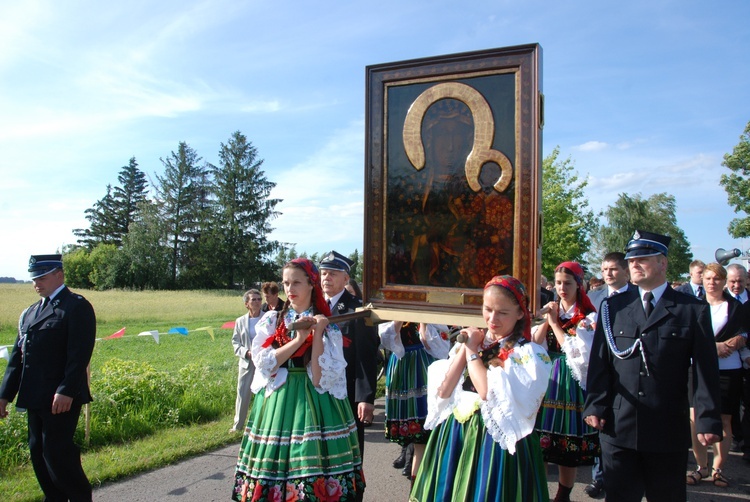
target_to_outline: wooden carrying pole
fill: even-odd
[[[419,323],[441,324],[457,326],[487,327],[481,315],[461,314],[446,312],[437,312],[392,308],[374,308],[369,305],[360,308],[353,312],[341,315],[328,317],[330,323],[338,323],[361,318],[365,319],[368,324],[376,324],[391,321],[399,321]],[[307,329],[313,324],[308,321],[296,321],[289,326],[289,330],[300,329]]]

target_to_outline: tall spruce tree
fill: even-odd
[[[119,241],[122,242],[122,237],[128,233],[130,224],[136,220],[139,205],[147,200],[148,184],[145,173],[139,169],[135,157],[131,157],[127,166],[123,166],[118,176],[119,185],[114,188],[114,194],[115,210],[117,214],[117,224],[120,228],[120,232]]]
[[[112,192],[112,187],[109,183],[106,188],[106,193],[104,197],[94,203],[93,207],[85,210],[85,217],[90,223],[89,228],[85,229],[74,229],[73,232],[77,239],[78,244],[84,246],[90,251],[99,244],[112,244],[119,245],[121,241],[120,225],[118,223],[118,214],[116,202]]]
[[[148,186],[145,174],[138,169],[136,159],[132,157],[127,166],[123,166],[118,176],[119,185],[113,187],[107,184],[107,192],[105,196],[95,203],[93,207],[86,210],[84,215],[90,223],[89,229],[73,229],[74,234],[78,237],[78,243],[91,250],[98,244],[112,244],[121,248],[123,236],[127,234],[131,223],[135,220],[139,202],[147,201],[147,192]]]
[[[213,178],[212,189],[215,206],[216,228],[220,230],[219,245],[221,252],[224,285],[228,288],[256,283],[267,279],[269,267],[272,261],[272,253],[278,250],[279,243],[267,238],[272,229],[270,221],[279,215],[274,209],[281,200],[268,198],[275,184],[267,179],[262,169],[263,160],[258,157],[258,151],[240,131],[235,131],[226,144],[221,142],[218,165],[210,167]]]
[[[206,169],[197,153],[184,141],[179,143],[177,152],[173,151],[169,157],[160,159],[164,167],[162,176],[157,175],[156,200],[161,218],[165,225],[170,254],[169,260],[170,278],[170,287],[174,288],[178,287],[178,276],[184,265],[190,262],[191,258],[186,251],[190,243],[194,242],[196,234],[200,233],[199,225],[203,222],[202,211],[206,190]]]

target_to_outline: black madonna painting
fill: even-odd
[[[538,275],[541,107],[538,73],[539,47],[534,45],[368,67],[368,144],[366,204],[365,285],[370,301],[392,303],[402,306],[435,307],[444,304],[456,307],[476,305],[483,285],[495,275],[508,274],[530,279]]]

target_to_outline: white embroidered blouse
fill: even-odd
[[[580,385],[585,391],[586,387],[586,379],[595,330],[595,324],[597,317],[596,312],[592,312],[580,321],[575,328],[575,336],[566,332],[564,342],[561,347],[562,352],[565,354],[568,367],[572,376]],[[566,313],[561,316],[562,321],[569,319],[574,315],[575,309],[575,303]],[[541,326],[540,324],[531,330],[534,334]]]
[[[253,362],[256,368],[251,387],[252,393],[257,393],[264,388],[267,396],[285,383],[288,372],[284,367],[274,371],[277,365],[276,350],[273,346],[263,347],[264,343],[275,334],[278,312],[269,310],[260,320],[256,326],[256,335],[252,342],[251,353]],[[321,370],[321,377],[319,385],[316,389],[321,394],[326,392],[339,399],[347,399],[346,378],[345,374],[346,362],[343,355],[343,339],[341,332],[336,324],[329,324],[326,328],[323,339],[324,345],[323,351],[318,360]],[[299,314],[291,309],[287,312],[284,322],[288,325],[301,316],[313,316],[311,309]],[[308,376],[312,381],[312,370],[310,364],[306,367]]]
[[[448,335],[449,329],[446,325],[426,324],[426,333],[422,334],[424,349],[436,359],[447,359],[450,348],[450,341]],[[394,322],[383,323],[378,325],[379,334],[383,347],[390,351],[400,360],[405,354],[405,349],[402,342],[400,334],[395,328]]]
[[[447,398],[439,398],[438,390],[455,359],[459,346],[455,345],[451,350],[448,360],[438,360],[431,364],[428,370],[428,412],[424,429],[433,429],[443,422],[452,414],[460,422],[466,422],[476,410],[480,410],[483,421],[493,440],[510,453],[514,455],[516,443],[533,431],[537,412],[547,389],[552,364],[546,350],[541,346],[532,342],[516,345],[505,361],[504,366],[488,366],[487,371],[488,392],[486,401],[481,400],[478,394],[463,389],[465,375],[461,376],[451,395]]]

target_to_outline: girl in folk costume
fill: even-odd
[[[497,276],[485,285],[483,300],[483,317],[489,329],[465,328],[462,332],[466,339],[465,343],[458,343],[451,349],[449,359],[436,361],[428,369],[428,414],[425,428],[433,429],[410,496],[410,501],[498,501],[517,500],[546,502],[549,498],[539,440],[533,430],[536,414],[546,389],[551,362],[544,348],[530,341],[530,320],[526,290],[519,280],[509,276]]]
[[[532,334],[533,341],[546,347],[553,362],[548,388],[536,421],[536,430],[539,434],[545,462],[557,463],[559,467],[559,483],[555,501],[567,502],[575,480],[577,465],[593,465],[594,458],[600,454],[598,432],[585,423],[582,414],[586,396],[586,377],[594,333],[595,309],[585,292],[583,268],[576,262],[562,262],[555,270],[555,289],[561,301],[548,303],[545,308],[544,322],[536,327]]]
[[[450,347],[448,327],[444,325],[420,324],[396,321],[378,325],[382,345],[391,352],[386,371],[385,396],[385,414],[386,418],[385,437],[391,441],[396,442],[402,446],[402,454],[394,462],[394,467],[404,466],[403,474],[411,478],[417,471],[430,433],[423,428],[427,412],[427,367],[437,359],[447,359]],[[408,444],[413,444],[413,460],[409,457],[405,449]]]
[[[360,499],[365,486],[355,424],[347,397],[342,336],[336,325],[327,323],[330,312],[320,287],[318,271],[312,261],[299,257],[283,267],[283,284],[287,298],[282,312],[269,311],[258,323],[251,351],[256,370],[251,389],[256,393],[239,453],[232,499],[238,501],[276,500],[349,501]],[[312,327],[291,330],[287,327],[296,321],[307,321]]]

